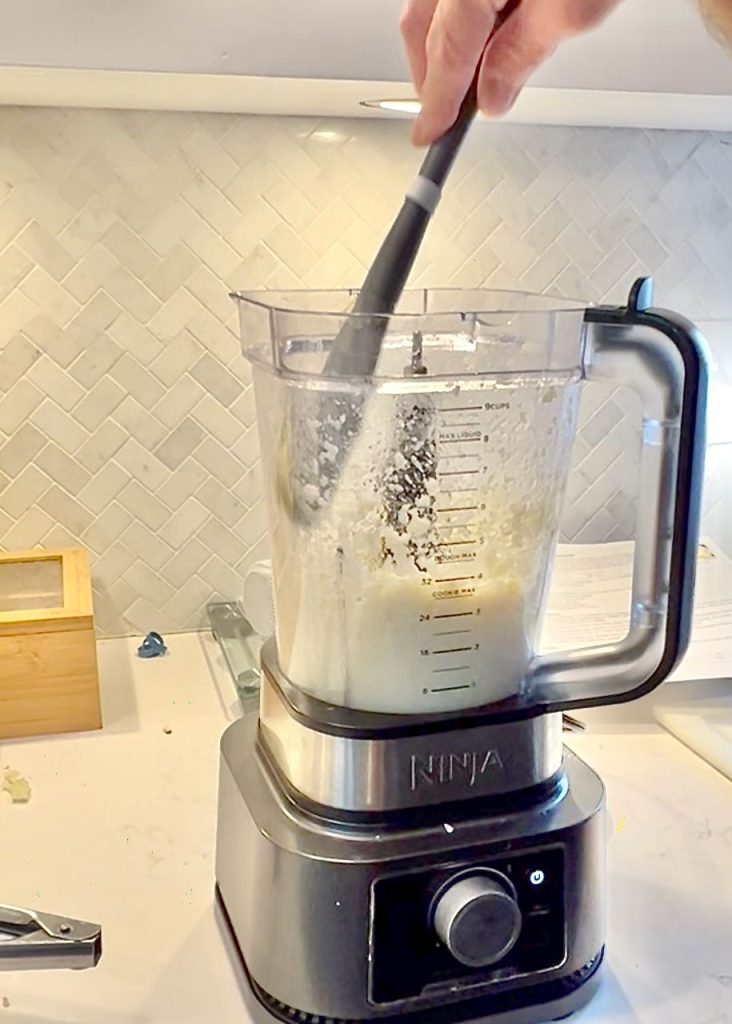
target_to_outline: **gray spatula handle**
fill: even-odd
[[[402,208],[382,244],[364,282],[353,311],[356,315],[346,322],[335,339],[324,368],[324,374],[330,376],[370,376],[375,369],[389,317],[398,302],[414,263],[430,219],[439,202],[443,185],[476,112],[476,89],[474,84],[464,100],[454,125],[429,148],[416,179],[406,194]]]

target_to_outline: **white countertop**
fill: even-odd
[[[137,660],[133,641],[108,641],[99,646],[106,728],[101,733],[5,743],[0,749],[1,762],[29,777],[34,791],[29,805],[0,804],[0,901],[99,922],[103,925],[104,954],[96,970],[0,973],[0,1024],[182,1024],[207,1021],[217,1024],[248,1022],[236,962],[231,958],[213,907],[213,871],[219,735],[237,713],[236,699],[214,642],[204,635],[171,636],[166,659]],[[616,714],[589,714],[590,732],[571,738],[571,745],[601,773],[608,787],[611,820],[608,964],[604,985],[592,1005],[574,1018],[579,1024],[732,1024],[732,784],[654,724],[624,720]]]

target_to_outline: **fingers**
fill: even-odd
[[[507,112],[513,105],[528,77],[553,52],[564,33],[563,20],[556,17],[558,4],[551,0],[542,0],[538,3],[525,0],[498,30],[488,44],[483,55],[478,83],[478,106],[484,113],[494,116],[499,116]]]
[[[506,0],[406,0],[401,27],[413,79],[422,103],[422,112],[413,127],[412,138],[417,145],[429,144],[442,135],[453,123],[476,70],[480,64],[478,95],[480,108],[489,115],[500,116],[509,110],[531,73],[545,61],[562,40],[597,25],[621,0],[523,0],[491,38],[496,22],[496,13],[506,5]]]
[[[511,108],[530,75],[547,59],[562,40],[595,26],[620,0],[522,0],[521,4],[497,31],[486,47],[482,60],[478,86],[478,104],[483,112],[492,116],[501,116]]]
[[[401,35],[403,39],[413,82],[419,95],[423,85],[427,69],[426,42],[428,33],[437,4],[439,0],[407,0],[403,9],[400,22]]]
[[[726,46],[732,46],[732,0],[700,0],[700,5],[703,16],[713,34]]]
[[[422,110],[413,127],[412,138],[416,145],[426,145],[438,138],[453,124],[478,66],[485,44],[493,29],[496,18],[496,9],[503,5],[492,0],[438,0],[425,41],[426,71],[420,91]]]

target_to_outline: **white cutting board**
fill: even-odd
[[[701,708],[660,706],[655,709],[656,720],[669,732],[732,781],[732,690],[730,690],[729,707]]]

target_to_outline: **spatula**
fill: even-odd
[[[476,90],[474,85],[464,100],[454,125],[429,148],[416,179],[406,194],[402,207],[381,246],[366,277],[355,304],[333,342],[322,370],[322,376],[328,378],[369,378],[375,371],[390,316],[396,307],[414,263],[428,224],[439,202],[443,185],[476,112]],[[277,488],[280,500],[293,520],[301,525],[312,524],[329,501],[337,485],[345,461],[359,432],[362,415],[362,401],[354,392],[346,398],[337,392],[319,394],[314,417],[301,406],[305,396],[301,394],[291,409],[278,449]],[[304,436],[306,420],[317,423],[317,436],[314,440]],[[330,452],[329,459],[318,459],[318,452]],[[313,466],[315,456],[317,470],[303,468]]]
[[[429,148],[416,179],[406,194],[402,207],[381,246],[365,279],[352,313],[336,337],[322,372],[326,376],[370,376],[375,370],[389,316],[396,307],[414,263],[429,222],[440,200],[442,187],[477,111],[475,82],[464,100],[454,125]]]

